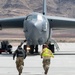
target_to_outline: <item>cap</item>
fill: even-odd
[[[48,45],[46,43],[45,45],[44,43],[43,48],[47,47],[48,49]]]

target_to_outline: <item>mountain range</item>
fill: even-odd
[[[33,12],[38,12],[42,13],[43,4],[43,0],[0,0],[0,18],[9,17],[19,16],[23,16]],[[61,16],[66,17],[75,18],[75,0],[47,0],[47,15],[54,16]]]

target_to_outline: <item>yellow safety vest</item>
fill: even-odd
[[[44,48],[43,51],[44,51],[42,55],[44,57],[54,57],[53,53],[51,52],[52,51],[47,48]]]

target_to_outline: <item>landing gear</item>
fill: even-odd
[[[34,45],[30,45],[30,49],[29,52],[30,54],[34,54]]]
[[[29,51],[30,54],[38,54],[38,45],[34,46],[35,45],[24,45],[24,49]],[[27,48],[28,46],[29,48],[30,49]]]
[[[38,53],[38,45],[36,45],[35,48],[35,53]]]
[[[52,52],[53,54],[54,52],[54,44],[48,44],[49,48]]]

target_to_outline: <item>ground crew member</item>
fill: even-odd
[[[46,43],[43,47],[42,53],[41,54],[41,58],[43,58],[43,63],[42,61],[43,65],[43,68],[45,72],[43,73],[46,75],[47,75],[48,72],[51,59],[51,57],[55,57],[54,56],[51,50],[48,49],[48,45]]]
[[[21,75],[23,68],[24,64],[24,60],[26,57],[26,51],[20,47],[22,46],[20,44],[17,49],[14,53],[13,56],[13,61],[16,55],[16,67],[19,73],[19,75]]]

